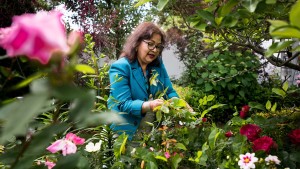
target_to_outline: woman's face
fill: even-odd
[[[162,49],[161,40],[161,36],[158,34],[153,34],[153,35],[150,40],[145,40],[141,41],[141,42],[137,49],[137,58],[141,66],[146,66],[157,58],[159,54]]]

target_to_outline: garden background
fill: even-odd
[[[213,168],[300,168],[300,126],[299,99],[300,95],[297,71],[300,71],[299,58],[300,21],[300,1],[292,0],[144,0],[137,1],[129,0],[54,0],[50,1],[38,0],[1,0],[0,7],[0,77],[0,164],[1,168],[71,168]],[[109,64],[103,60],[117,60],[125,38],[135,26],[142,21],[153,21],[160,25],[167,33],[169,46],[176,46],[178,59],[184,63],[186,70],[180,79],[173,79],[174,86],[180,95],[180,99],[165,100],[163,105],[156,108],[156,122],[147,124],[153,127],[151,133],[144,133],[139,147],[132,146],[125,134],[117,136],[108,128],[112,121],[124,122],[117,114],[110,111],[106,104],[109,94],[110,85],[108,79]],[[65,22],[62,26],[61,14],[54,7],[64,4],[67,11],[73,13],[69,18],[73,23]],[[282,75],[268,73],[266,69],[269,64],[289,72]],[[186,106],[186,102],[194,108],[192,113]],[[72,25],[77,25],[78,31],[74,31]],[[151,84],[157,84],[154,77]],[[263,45],[267,41],[271,46]]]

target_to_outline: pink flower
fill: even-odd
[[[269,156],[265,158],[265,160],[268,166],[270,163],[273,163],[278,165],[282,162],[277,158],[279,157],[275,156],[269,155]]]
[[[225,136],[228,137],[228,138],[233,136],[233,132],[231,131],[229,131],[225,133]]]
[[[246,114],[250,109],[251,108],[247,105],[246,105],[242,107],[241,111],[245,112]]]
[[[59,52],[66,53],[69,51],[69,47],[67,43],[66,32],[65,28],[61,20],[62,13],[55,11],[47,12],[43,11],[35,14],[24,14],[20,16],[14,16],[12,26],[9,28],[2,29],[0,39],[0,45],[7,51],[7,55],[11,57],[21,55],[25,55],[31,59],[35,59],[43,64],[47,64],[51,57],[54,52]]]
[[[85,140],[84,138],[81,138],[76,135],[72,133],[69,133],[66,135],[66,139],[71,141],[75,144],[77,145],[81,145],[84,144]]]
[[[55,153],[61,150],[64,157],[65,156],[68,154],[71,154],[76,153],[77,149],[76,145],[80,145],[84,143],[85,140],[84,139],[79,137],[72,133],[68,133],[66,136],[66,138],[58,140],[53,143],[48,147],[47,146],[47,150],[51,152],[51,153]]]
[[[261,131],[261,128],[258,126],[254,124],[249,124],[242,126],[240,130],[240,134],[243,135],[245,135],[248,139],[248,140],[252,142],[253,141],[257,139],[258,137],[259,139],[259,135]]]
[[[288,134],[288,136],[293,144],[298,145],[300,145],[300,129],[296,129],[292,131]]]
[[[239,159],[238,165],[239,165],[241,169],[248,169],[255,168],[255,164],[253,164],[259,160],[257,159],[259,158],[255,157],[255,153],[247,153],[244,155],[242,154],[238,157],[240,157],[240,161]]]
[[[270,153],[269,152],[272,147],[274,147],[274,143],[275,143],[272,138],[267,136],[262,136],[264,137],[259,138],[254,141],[253,142],[252,148],[254,152],[255,152],[259,150],[265,151],[266,153]]]
[[[169,152],[165,152],[164,154],[167,159],[171,157],[170,156]]]
[[[49,167],[48,168],[48,169],[52,169],[56,164],[54,162],[46,161],[45,164],[45,166]]]
[[[239,116],[240,114],[240,118],[245,119],[247,116],[247,112],[241,111],[240,110]]]

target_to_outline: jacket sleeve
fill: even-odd
[[[121,112],[125,112],[136,116],[141,117],[141,115],[142,105],[144,101],[140,100],[132,100],[130,84],[131,68],[128,62],[116,62],[115,63],[111,65],[111,67],[109,71],[109,75],[111,87],[110,94],[113,98],[115,101],[116,99],[114,107],[118,107],[116,108]],[[116,80],[120,78],[122,79],[118,80]]]
[[[165,88],[168,87],[168,89],[166,93],[167,97],[166,99],[169,99],[173,97],[179,97],[177,93],[174,89],[172,85],[171,81],[169,77],[165,67],[163,63],[161,63],[161,69],[162,69],[161,71],[163,75],[164,79],[163,78],[164,82]]]

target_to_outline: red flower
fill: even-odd
[[[292,131],[288,134],[288,136],[293,144],[300,145],[300,129],[296,129]]]
[[[240,111],[240,112],[240,118],[244,119],[245,117],[246,119],[247,113],[248,112]]]
[[[225,136],[228,137],[228,138],[233,136],[233,132],[231,131],[229,131],[225,133]]]
[[[264,137],[259,138],[254,141],[253,142],[252,148],[254,152],[259,151],[257,150],[262,150],[266,152],[266,153],[270,153],[269,152],[272,147],[274,147],[275,143],[272,138],[267,136],[262,136]]]
[[[259,135],[261,131],[261,128],[258,126],[254,124],[249,124],[242,126],[240,130],[240,134],[243,135],[245,135],[248,139],[248,140],[252,142],[253,141],[257,139],[258,137],[259,139]]]
[[[207,118],[202,118],[202,122],[207,122]]]
[[[247,105],[246,105],[242,107],[241,111],[245,112],[246,114],[249,110],[251,108]]]

